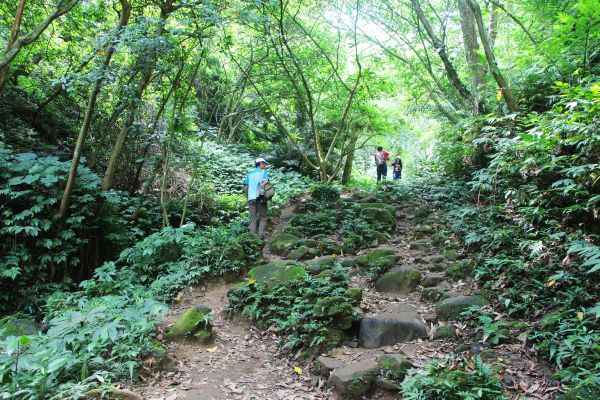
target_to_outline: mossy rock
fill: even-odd
[[[405,266],[397,267],[384,274],[375,284],[375,289],[380,292],[395,293],[409,293],[415,290],[421,281],[422,275],[420,271],[414,268]]]
[[[256,280],[256,284],[262,285],[268,288],[272,288],[281,285],[285,285],[293,281],[306,279],[308,275],[304,264],[291,261],[278,261],[255,267],[250,270],[248,274],[250,279]]]
[[[212,330],[202,329],[201,329],[193,335],[194,339],[203,344],[207,344],[211,342],[213,338],[213,335]]]
[[[440,285],[432,287],[424,288],[421,295],[422,299],[430,301],[435,302],[446,299],[451,297],[450,293],[451,287],[446,282],[442,282]]]
[[[454,263],[449,265],[447,269],[446,270],[446,275],[454,281],[458,281],[467,277],[466,273],[463,270],[463,266],[461,262],[456,262]]]
[[[279,255],[283,255],[296,245],[296,244],[302,240],[298,236],[290,234],[282,234],[272,238],[270,245],[270,251],[275,254]]]
[[[319,242],[318,240],[310,239],[306,239],[302,240],[302,245],[303,245],[310,248],[318,248],[320,243]]]
[[[383,203],[380,203],[372,202],[370,203],[361,203],[356,205],[355,208],[356,206],[359,210],[372,209],[382,209],[386,210],[393,216],[395,216],[396,208],[395,206]]]
[[[331,319],[335,322],[334,325],[340,329],[343,330],[349,329],[352,325],[354,321],[353,306],[341,296],[331,296],[318,299],[313,308],[312,312],[314,317]]]
[[[39,325],[35,321],[27,319],[15,319],[4,324],[0,329],[0,339],[4,340],[6,337],[13,336],[23,336],[34,335],[39,332]]]
[[[361,361],[344,367],[333,369],[328,380],[328,385],[335,388],[338,393],[345,399],[358,399],[370,391],[379,373],[379,365],[373,361]]]
[[[436,306],[436,312],[438,317],[443,320],[455,319],[464,311],[472,306],[483,306],[487,304],[486,300],[480,296],[474,295],[469,296],[459,296],[450,298],[439,302]]]
[[[436,330],[434,336],[437,339],[456,338],[458,332],[457,327],[451,324],[447,325],[439,326]]]
[[[361,213],[362,217],[367,221],[371,223],[382,223],[390,227],[390,231],[395,225],[395,216],[386,209],[380,208],[362,208]]]
[[[290,251],[290,258],[294,259],[295,260],[307,260],[315,258],[319,253],[318,249],[314,248],[310,248],[306,246],[300,246]]]
[[[443,254],[447,261],[454,261],[458,260],[458,254],[455,250],[451,249],[444,251],[444,253]]]
[[[600,385],[592,382],[585,382],[570,388],[563,394],[556,397],[556,400],[598,400],[598,393],[600,393]]]
[[[379,259],[383,258],[387,258],[393,261],[393,265],[398,261],[399,257],[396,253],[396,249],[392,248],[379,248],[369,252],[365,255],[355,258],[355,263],[360,267],[366,267],[371,264],[377,263]]]
[[[314,274],[317,274],[325,269],[329,269],[334,266],[336,258],[332,256],[323,256],[321,257],[315,258],[306,262],[306,270]]]
[[[352,299],[355,303],[356,304],[360,303],[362,300],[363,295],[363,291],[362,288],[355,287],[351,287],[346,290],[346,296],[347,296]]]
[[[397,382],[401,382],[404,378],[406,373],[409,369],[413,368],[413,365],[403,356],[399,354],[386,354],[379,357],[378,362],[381,368],[381,372],[384,376],[392,379]]]
[[[212,328],[209,319],[209,315],[212,311],[212,309],[204,305],[194,305],[179,318],[169,330],[165,337],[166,340],[174,340],[184,338],[192,338],[195,333],[201,330],[211,330]]]

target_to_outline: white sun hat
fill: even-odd
[[[268,164],[268,163],[264,158],[260,157],[259,157],[255,159],[255,163],[259,163],[262,162],[266,164]]]

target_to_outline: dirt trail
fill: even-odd
[[[326,379],[314,373],[307,361],[299,361],[278,351],[276,335],[268,331],[262,333],[246,320],[226,318],[225,311],[228,305],[227,292],[235,284],[220,280],[206,283],[183,294],[181,301],[173,306],[165,325],[171,324],[193,304],[206,304],[214,310],[213,332],[215,340],[207,345],[192,343],[168,343],[168,364],[147,377],[144,383],[132,389],[148,399],[224,399],[255,400],[334,399],[336,394],[326,387]],[[414,311],[427,323],[430,337],[375,349],[361,348],[356,337],[327,354],[346,363],[374,359],[383,353],[403,353],[414,366],[421,367],[429,360],[456,352],[461,340],[433,339],[437,323],[435,317],[435,303],[420,299],[422,288],[407,295],[387,294],[375,291],[372,283],[354,269],[350,285],[363,288],[363,300],[359,308],[367,316],[393,311]],[[384,247],[393,247],[400,258],[399,265],[409,265],[422,271],[424,278],[437,271],[431,261],[434,257],[442,257],[430,246],[422,250],[411,250],[410,245],[415,239],[415,220],[410,208],[400,208],[396,215],[397,221],[396,235]],[[509,345],[495,348],[495,355],[502,361],[509,376],[520,376],[520,382],[514,381],[515,393],[521,391],[517,385],[528,387],[548,374],[536,367],[536,354],[513,350]],[[293,214],[293,205],[283,209],[268,237],[280,234]],[[472,280],[464,279],[451,284],[450,290],[457,295],[473,293],[474,285]],[[377,389],[369,399],[397,399],[397,393]],[[268,242],[263,255],[269,260],[281,259],[269,252]],[[293,371],[296,366],[302,367],[302,375]],[[428,244],[429,240],[426,234],[424,239]],[[458,324],[459,332],[464,328]]]
[[[170,325],[194,304],[204,304],[214,309],[213,330],[214,339],[210,344],[204,345],[191,342],[167,343],[168,359],[165,365],[160,368],[140,386],[133,389],[147,399],[165,399],[169,400],[182,399],[209,400],[216,399],[257,400],[278,399],[292,400],[325,399],[332,397],[311,384],[311,377],[307,374],[299,375],[293,371],[296,366],[306,367],[305,363],[294,363],[287,357],[279,352],[276,337],[273,333],[259,331],[243,318],[227,318],[226,311],[228,304],[227,293],[237,282],[229,283],[223,280],[206,283],[183,294],[181,301],[173,305],[164,326]],[[270,232],[269,236],[280,233],[292,212],[292,206],[283,209],[281,215]],[[265,251],[265,257],[271,260],[278,257],[268,253],[268,242]]]

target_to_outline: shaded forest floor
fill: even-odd
[[[141,383],[130,388],[145,398],[173,400],[178,399],[333,399],[341,397],[327,382],[331,367],[323,367],[318,357],[306,359],[281,351],[278,347],[278,336],[269,329],[261,331],[245,318],[227,316],[228,299],[226,293],[238,283],[223,279],[209,282],[182,293],[164,324],[165,329],[194,304],[205,304],[214,311],[213,328],[214,339],[206,345],[193,342],[175,342],[167,345],[168,355],[158,366],[151,359],[146,363],[148,372]],[[362,348],[357,335],[326,354],[328,360],[336,365],[346,366],[369,360],[376,360],[386,354],[398,354],[406,357],[414,367],[422,368],[430,361],[452,355],[470,360],[480,356],[492,366],[502,381],[505,393],[513,399],[552,399],[559,389],[556,383],[551,380],[551,367],[540,358],[535,350],[519,332],[511,331],[509,336],[493,346],[481,339],[481,329],[455,321],[456,335],[445,337],[436,333],[443,324],[436,316],[436,302],[426,300],[424,284],[431,289],[431,281],[437,281],[434,288],[442,288],[451,297],[466,296],[477,293],[476,283],[470,278],[453,280],[445,276],[448,263],[443,253],[431,245],[430,238],[436,228],[423,236],[414,208],[422,203],[416,198],[410,204],[397,204],[396,219],[397,224],[393,237],[381,248],[394,250],[399,258],[398,265],[409,265],[421,271],[423,277],[420,287],[407,294],[383,293],[375,290],[374,285],[356,266],[351,269],[351,286],[363,289],[360,311],[365,317],[393,313],[413,313],[427,328],[428,336],[372,349]],[[280,234],[294,214],[295,204],[284,209],[270,231],[263,254],[270,261],[282,259],[269,251],[270,239]],[[364,398],[379,399],[398,399],[398,391],[378,382]],[[507,320],[508,316],[497,314],[497,320]],[[468,256],[458,250],[461,259]],[[373,250],[369,248],[356,256]]]

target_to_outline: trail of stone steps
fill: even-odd
[[[185,294],[173,310],[166,325],[172,323],[192,305],[200,303],[211,307],[215,313],[213,325],[214,340],[208,344],[177,342],[168,344],[168,364],[149,375],[144,385],[134,389],[149,399],[266,399],[325,399],[356,398],[383,399],[397,398],[398,387],[381,372],[391,369],[402,375],[408,367],[424,367],[428,361],[468,349],[470,341],[459,337],[466,327],[443,322],[470,304],[484,304],[474,295],[475,285],[463,274],[462,267],[468,268],[468,262],[453,250],[439,252],[430,240],[435,231],[434,227],[416,223],[419,206],[395,205],[396,228],[394,236],[387,243],[343,258],[342,264],[351,266],[351,286],[362,289],[361,310],[363,317],[358,334],[339,347],[313,360],[303,361],[278,351],[276,335],[268,330],[262,333],[243,318],[226,319],[227,293],[235,284],[222,281],[208,283]],[[280,251],[274,242],[282,237],[283,230],[298,208],[290,206],[284,208],[269,234],[263,255],[268,263],[297,257],[286,250]],[[509,377],[520,373],[531,375],[523,381],[530,384],[540,375],[530,367],[536,361],[532,354],[519,354],[518,360],[507,347],[501,355],[511,361],[506,370]],[[368,280],[363,272],[365,263],[374,254],[393,258],[394,268],[375,282]],[[306,261],[309,265],[322,262],[332,262],[332,255]]]

